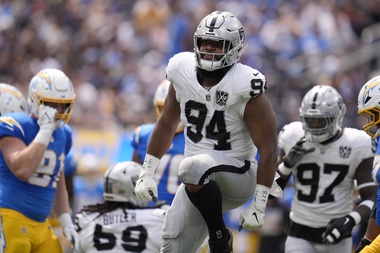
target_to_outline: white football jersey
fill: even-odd
[[[74,250],[77,253],[92,253],[96,252],[111,253],[141,252],[144,253],[158,253],[162,242],[162,228],[165,210],[157,208],[147,209],[129,209],[124,211],[120,208],[113,211],[101,215],[97,212],[88,214],[81,212],[76,215],[76,221],[79,240],[79,248]]]
[[[333,142],[324,145],[319,143],[306,142],[301,146],[307,149],[315,147],[314,151],[305,155],[294,167],[292,172],[294,180],[295,193],[293,199],[290,217],[294,222],[314,228],[325,227],[332,218],[336,218],[344,216],[351,212],[353,207],[353,194],[356,169],[362,161],[373,156],[372,140],[364,131],[351,128],[344,128],[343,135]],[[278,146],[288,154],[291,148],[305,135],[301,122],[294,122],[284,126],[279,135]]]
[[[200,85],[197,79],[196,70],[196,65],[193,52],[186,52],[177,54],[171,58],[167,66],[167,79],[173,83],[177,100],[180,104],[181,114],[181,119],[185,126],[186,141],[185,152],[185,156],[191,156],[201,153],[205,150],[216,150],[223,151],[227,156],[244,160],[253,160],[256,154],[257,149],[252,141],[248,130],[243,120],[243,116],[246,104],[250,99],[255,97],[267,90],[265,76],[257,70],[245,65],[238,63],[231,68],[220,82],[209,90],[207,90]]]

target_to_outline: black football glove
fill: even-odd
[[[340,242],[342,240],[350,236],[353,228],[356,224],[354,219],[351,215],[347,215],[345,216],[340,218],[332,219],[328,224],[326,230],[322,235],[322,239],[324,243],[329,243],[336,244]]]
[[[314,151],[315,149],[314,147],[309,149],[304,149],[306,148],[302,147],[303,143],[306,142],[306,138],[304,137],[302,137],[290,150],[289,152],[284,158],[283,162],[285,167],[290,168],[294,167],[294,165],[302,159],[305,155]]]
[[[360,253],[361,250],[366,246],[372,243],[371,242],[371,241],[364,237],[360,240],[360,242],[355,252],[356,253]]]

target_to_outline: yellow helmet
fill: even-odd
[[[49,103],[66,104],[65,110],[63,113],[59,113],[56,115],[59,126],[66,124],[70,119],[72,111],[76,96],[74,90],[72,83],[68,77],[60,70],[56,69],[43,69],[36,74],[31,80],[29,86],[28,102],[31,108],[31,113],[38,117],[38,111],[41,104]]]

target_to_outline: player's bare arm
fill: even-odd
[[[46,146],[37,142],[33,142],[28,146],[20,139],[12,137],[4,137],[0,139],[0,149],[4,157],[7,164],[11,170],[13,174],[21,180],[25,181],[29,179],[30,177],[35,171],[40,163],[44,153],[46,150]]]
[[[164,104],[164,109],[161,116],[158,120],[148,145],[147,153],[156,157],[161,158],[166,152],[169,148],[171,144],[180,120],[180,109],[179,104],[175,96],[175,90],[171,84]]]
[[[260,153],[260,159],[258,167],[257,179],[257,183],[271,188],[277,165],[276,146],[277,148],[276,120],[274,112],[268,98],[265,94],[262,94],[252,99],[247,103],[244,114],[244,119],[252,138]]]
[[[357,207],[356,211],[360,213],[362,217],[368,217],[372,208],[365,204],[366,202],[372,205],[375,201],[376,197],[376,187],[371,177],[371,173],[373,161],[373,157],[362,160],[357,169],[355,174],[358,186],[360,198],[364,201]]]
[[[53,212],[59,216],[64,213],[71,213],[68,200],[68,196],[66,188],[65,180],[64,171],[61,171],[59,180],[57,183],[57,190],[55,198],[53,204]]]

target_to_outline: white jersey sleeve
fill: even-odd
[[[294,167],[292,172],[294,179],[294,184],[295,190],[291,210],[290,217],[294,222],[314,228],[325,227],[331,219],[341,217],[346,215],[352,211],[353,203],[353,194],[356,170],[362,161],[373,156],[373,151],[371,138],[362,130],[350,128],[345,128],[341,136],[336,140],[326,144],[314,143],[306,141],[303,145],[306,149],[314,147],[315,151],[305,155]],[[279,145],[287,154],[292,146],[303,136],[302,124],[299,122],[287,125],[279,135]]]
[[[186,140],[185,156],[200,154],[206,150],[217,150],[222,151],[231,157],[240,159],[253,160],[256,154],[257,149],[253,142],[243,119],[245,107],[248,101],[265,92],[267,89],[265,76],[257,70],[245,65],[238,63],[231,68],[220,82],[209,90],[204,89],[197,80],[195,59],[193,53],[187,52],[177,54],[170,59],[166,69],[167,73],[167,79],[171,81],[176,92],[176,99],[180,103],[181,115],[181,119],[185,126]]]
[[[165,211],[157,208],[151,209],[133,209],[123,210],[119,208],[110,212],[104,214],[96,213],[87,214],[83,212],[76,215],[76,222],[79,239],[79,248],[74,252],[78,253],[82,252],[91,253],[99,252],[108,253],[143,252],[142,253],[158,253],[162,242],[162,228]]]

